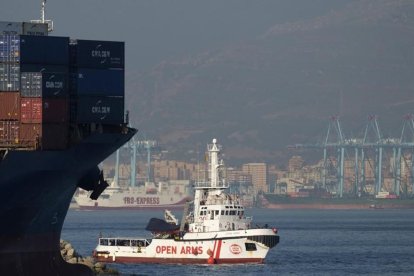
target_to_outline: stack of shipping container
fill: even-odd
[[[68,129],[73,129],[80,124],[122,124],[124,120],[124,43],[80,40],[70,42],[69,37],[59,37],[47,36],[47,28],[42,24],[38,27],[29,28],[29,23],[16,23],[6,24],[0,21],[0,147],[33,148],[48,150],[60,150],[68,147],[70,134]],[[37,35],[25,35],[29,30]]]
[[[81,40],[71,41],[70,49],[71,63],[70,85],[71,101],[71,119],[79,123],[121,124],[124,120],[124,43],[120,42]]]
[[[69,134],[69,108],[68,77],[69,55],[68,56],[69,38],[65,37],[37,36],[20,36],[20,51],[21,55],[20,68],[20,89],[21,101],[20,110],[21,114],[20,135],[20,144],[31,144],[36,143],[43,149],[63,149],[67,147]]]

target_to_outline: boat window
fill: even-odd
[[[247,251],[255,251],[257,250],[256,245],[255,243],[245,243],[246,252]]]
[[[224,215],[224,210],[221,210],[221,215]]]
[[[115,239],[110,239],[109,242],[110,247],[111,246],[115,246]]]
[[[116,241],[116,245],[119,246],[130,246],[130,240],[121,239],[117,239]]]
[[[106,194],[104,194],[100,196],[102,199],[109,199],[110,197],[110,195]]]
[[[203,211],[200,211],[200,216],[203,215]]]
[[[146,246],[150,245],[152,241],[152,239],[147,239],[146,242]]]
[[[227,209],[226,211],[226,215],[229,215],[229,211]]]
[[[100,245],[108,245],[108,239],[100,239]]]
[[[136,240],[131,240],[131,246],[136,247],[138,245],[138,241]]]
[[[219,215],[219,210],[216,210],[215,213],[215,215]]]

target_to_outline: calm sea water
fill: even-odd
[[[123,275],[284,275],[414,275],[414,210],[388,210],[384,209],[372,210],[284,210],[248,209],[248,213],[253,216],[255,223],[262,224],[267,223],[278,228],[281,239],[279,244],[268,253],[265,264],[255,265],[167,265],[142,264],[127,265],[113,264],[109,266],[116,268]],[[62,232],[62,238],[71,242],[77,251],[84,256],[90,255],[96,245],[99,234],[118,236],[148,236],[144,228],[151,217],[163,217],[162,211],[81,211],[69,210]],[[176,212],[178,218],[182,213]]]

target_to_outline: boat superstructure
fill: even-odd
[[[107,262],[134,263],[196,263],[200,264],[227,263],[262,263],[270,249],[278,244],[279,236],[275,228],[265,227],[252,227],[252,218],[246,216],[244,208],[239,202],[238,198],[226,193],[228,186],[225,181],[224,174],[225,168],[222,160],[219,160],[220,148],[215,138],[207,147],[209,162],[208,173],[209,177],[208,181],[199,182],[195,184],[195,192],[194,201],[186,205],[180,225],[174,223],[175,219],[171,217],[171,213],[166,214],[167,221],[155,218],[151,219],[146,228],[154,235],[150,238],[113,238],[101,237],[94,253],[95,257],[98,261]]]

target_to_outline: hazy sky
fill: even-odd
[[[126,42],[127,69],[148,69],[165,59],[199,52],[239,41],[252,39],[264,32],[271,26],[283,22],[309,18],[346,4],[350,2],[349,0],[264,0],[257,1],[245,0],[170,0],[60,0],[48,0],[46,7],[46,18],[53,19],[55,26],[54,35],[86,39],[119,40]],[[40,0],[1,0],[0,21],[21,21],[40,18]]]

